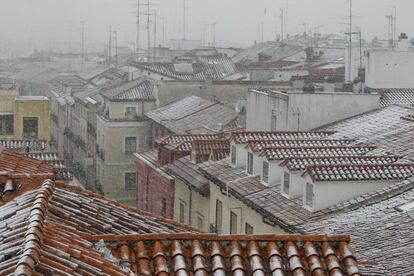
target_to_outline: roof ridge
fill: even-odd
[[[28,219],[28,227],[24,237],[24,247],[22,250],[21,256],[16,266],[15,275],[32,275],[32,272],[37,262],[39,261],[41,244],[40,243],[43,237],[43,229],[45,225],[45,220],[46,212],[49,202],[49,200],[55,189],[55,183],[51,180],[45,180],[42,185],[42,186],[36,194]]]
[[[350,236],[345,234],[332,235],[322,234],[310,234],[306,235],[294,234],[267,234],[249,235],[243,234],[227,235],[213,234],[209,233],[205,234],[181,233],[158,233],[154,234],[142,234],[120,235],[115,235],[111,234],[105,235],[96,235],[91,237],[93,242],[102,240],[107,241],[128,241],[135,240],[133,241],[156,240],[187,240],[226,241],[273,241],[277,240],[279,241],[322,242],[334,241],[335,242],[350,242]]]

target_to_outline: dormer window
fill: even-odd
[[[126,107],[125,110],[125,117],[129,119],[131,118],[135,118],[137,115],[137,111],[136,107]]]
[[[248,151],[247,162],[247,173],[249,174],[253,174],[253,154],[249,152]]]
[[[305,202],[307,206],[313,208],[314,198],[314,185],[310,183],[306,183],[306,200]]]
[[[265,161],[263,161],[262,174],[262,180],[264,183],[268,183],[269,177],[269,163]]]
[[[284,172],[283,187],[283,192],[284,194],[289,195],[290,193],[289,194],[290,188],[290,174],[286,172]]]

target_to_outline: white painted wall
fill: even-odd
[[[283,170],[279,165],[280,161],[269,161],[269,186],[271,187],[276,185],[281,184],[283,172]]]
[[[247,130],[254,131],[269,131],[273,130],[282,131],[286,130],[293,131],[305,131],[314,129],[322,126],[331,123],[374,110],[379,108],[380,98],[379,94],[362,94],[352,93],[324,92],[312,93],[294,92],[284,93],[275,91],[265,92],[254,90],[250,90],[248,95],[247,110]],[[276,124],[272,123],[274,116]]]
[[[303,185],[303,206],[311,211],[316,211],[327,208],[342,202],[359,196],[373,191],[379,190],[387,186],[397,183],[396,181],[366,181],[328,182],[312,182],[309,176],[306,176],[306,182],[314,184],[314,199],[313,208],[306,206],[306,185]]]
[[[279,81],[281,82],[290,81],[293,76],[307,76],[309,75],[309,71],[305,70],[274,70],[273,75],[273,81]]]
[[[414,80],[413,76],[414,72],[414,50],[405,46],[402,46],[394,50],[390,49],[374,49],[366,52],[366,86],[372,88],[414,88]]]

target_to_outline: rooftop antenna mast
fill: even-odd
[[[396,45],[396,42],[398,38],[397,31],[397,8],[398,7],[394,6],[394,32],[393,43],[393,47],[397,46]]]
[[[137,61],[139,60],[139,56],[140,42],[140,9],[141,3],[140,5],[140,0],[137,0],[137,10],[136,19],[137,17],[136,26],[136,37],[135,52],[137,56]]]
[[[116,30],[112,33],[114,33],[115,47],[115,67],[118,68],[118,34]]]
[[[186,40],[186,0],[183,0],[183,40]]]
[[[109,36],[108,53],[108,68],[112,67],[111,66],[111,58],[112,42],[112,27],[113,26],[109,25]]]
[[[154,43],[153,41],[154,48],[157,47],[157,10],[154,10],[153,14],[154,16]]]
[[[165,20],[163,16],[162,19],[162,47],[165,47]]]
[[[81,44],[82,42],[81,49],[82,47],[81,52],[82,50],[81,57],[81,70],[83,73],[84,67],[84,63],[85,47],[85,23],[83,20],[81,23],[81,32],[82,40]]]
[[[282,9],[280,9],[281,15],[280,14],[281,24],[281,41],[283,44],[284,38],[284,10]]]
[[[289,4],[289,0],[286,0],[286,4],[285,17],[285,33],[287,37],[288,31],[288,14]]]
[[[151,40],[150,31],[151,15],[155,15],[152,13],[150,13],[150,6],[157,6],[154,4],[150,4],[150,0],[147,0],[147,3],[142,5],[147,7],[147,13],[143,13],[142,15],[146,15],[147,17],[146,29],[147,31],[147,61],[148,63],[150,58],[150,54]]]
[[[352,74],[351,76],[352,69],[351,71],[352,63],[352,40],[353,14],[352,15],[353,7],[353,0],[349,0],[350,5],[349,10],[349,45],[348,60],[348,64],[349,68],[348,73],[348,81],[352,81]]]

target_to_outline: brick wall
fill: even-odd
[[[137,171],[137,200],[136,204],[137,208],[160,216],[164,215],[166,218],[173,219],[174,205],[174,180],[165,175],[151,165],[140,159],[136,158],[135,162]],[[163,204],[165,201],[165,214],[163,214]]]

